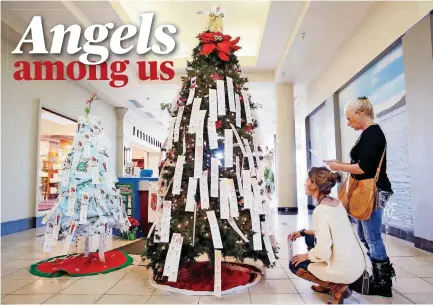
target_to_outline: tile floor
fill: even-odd
[[[314,293],[310,288],[311,284],[293,275],[288,269],[288,255],[285,240],[288,233],[294,230],[310,226],[311,216],[301,216],[274,216],[274,227],[278,228],[277,237],[280,244],[279,262],[276,268],[268,270],[261,281],[255,286],[247,290],[220,298],[209,296],[202,297],[194,296],[179,296],[153,289],[148,280],[149,274],[138,256],[134,257],[134,265],[112,273],[93,277],[48,279],[35,277],[28,272],[29,265],[52,256],[42,253],[41,248],[42,237],[43,229],[32,230],[1,238],[1,303],[6,304],[169,304],[211,304],[215,303],[228,304],[324,304],[329,299],[326,295]],[[396,268],[397,278],[394,284],[394,295],[391,299],[372,296],[365,296],[354,293],[345,303],[350,304],[424,304],[433,303],[433,255],[415,248],[409,243],[390,236],[384,236],[389,255]],[[301,240],[295,243],[295,253],[306,252]],[[114,240],[113,247],[124,245],[126,241]]]

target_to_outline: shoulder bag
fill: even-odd
[[[377,189],[376,184],[378,180],[382,164],[386,150],[386,145],[374,178],[359,180],[354,178],[349,173],[343,185],[338,194],[338,198],[346,209],[349,215],[359,220],[365,220],[369,219],[374,208]]]

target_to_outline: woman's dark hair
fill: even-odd
[[[332,188],[336,185],[337,182],[340,183],[342,179],[342,174],[338,172],[331,172],[328,168],[324,167],[314,167],[309,170],[308,175],[314,184],[315,183],[320,192],[327,195],[331,192]]]

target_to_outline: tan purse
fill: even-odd
[[[374,178],[361,180],[357,180],[349,174],[338,194],[338,198],[346,209],[349,215],[359,220],[365,220],[369,219],[373,210],[375,203],[377,188],[376,184],[378,180],[382,164],[386,150],[386,146],[385,148]]]

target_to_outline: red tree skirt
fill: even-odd
[[[214,291],[214,267],[208,262],[197,262],[194,264],[186,265],[179,268],[178,277],[177,282],[168,282],[166,277],[159,281],[155,275],[153,278],[153,284],[158,288],[165,290],[174,291],[178,293],[203,295]],[[221,279],[222,293],[226,292],[230,290],[234,291],[237,287],[244,288],[250,287],[259,281],[261,277],[261,272],[259,269],[249,265],[243,264],[223,262],[221,268]]]
[[[84,254],[73,254],[54,257],[44,261],[31,265],[30,272],[34,275],[42,277],[59,277],[66,274],[72,277],[78,277],[95,275],[107,273],[124,268],[132,264],[133,258],[124,252],[122,251],[113,250],[105,253],[105,258],[106,262],[101,262],[98,253],[90,253],[88,257],[84,257]]]

